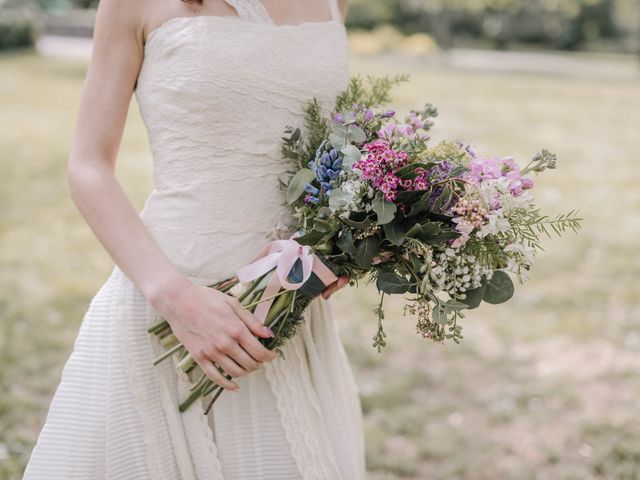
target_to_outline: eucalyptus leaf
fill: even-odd
[[[404,277],[391,270],[385,271],[379,273],[377,278],[376,285],[379,291],[389,294],[403,294],[409,291],[412,285],[412,283]]]
[[[293,177],[289,183],[287,190],[287,201],[290,205],[294,203],[301,197],[304,192],[305,185],[309,183],[315,179],[315,175],[313,171],[305,168],[298,171]]]
[[[466,297],[463,301],[468,307],[470,309],[474,309],[480,306],[484,296],[487,288],[487,284],[483,281],[480,287],[470,290],[466,291]]]
[[[393,203],[386,200],[381,192],[378,192],[374,199],[373,198],[372,207],[373,211],[377,214],[377,221],[378,225],[383,225],[393,221],[395,214],[397,210],[397,206]]]
[[[348,145],[341,150],[343,157],[343,167],[352,167],[355,163],[361,159],[362,155],[361,151],[354,145]]]
[[[453,299],[449,299],[444,305],[445,311],[449,312],[458,311],[468,309],[468,305],[459,301]]]
[[[447,321],[447,317],[444,311],[441,307],[437,306],[435,306],[432,311],[431,315],[432,315],[433,322],[434,321],[440,325],[446,325]]]
[[[341,148],[348,144],[346,135],[342,135],[338,133],[332,133],[329,137],[329,143],[336,148]]]
[[[346,138],[347,133],[348,131],[348,127],[342,123],[334,122],[331,126],[331,131]]]
[[[366,142],[367,136],[365,132],[359,126],[355,125],[350,125],[348,128],[347,138],[354,143],[359,144]]]
[[[511,299],[514,294],[515,288],[510,276],[504,271],[499,270],[494,272],[493,277],[489,280],[487,282],[486,290],[483,297],[484,301],[490,304],[499,304],[504,303],[510,299]]]
[[[378,254],[381,243],[381,238],[377,235],[371,236],[359,241],[356,245],[356,254],[354,258],[358,266],[369,269],[370,268],[374,257]]]

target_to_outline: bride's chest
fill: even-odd
[[[250,107],[253,103],[285,102],[289,96],[292,100],[307,101],[314,97],[328,101],[347,85],[349,75],[349,58],[345,31],[340,24],[330,22],[289,27],[272,27],[206,18],[191,18],[186,21],[177,19],[159,27],[149,38],[145,50],[145,56],[138,82],[138,94],[150,95],[160,100],[196,103],[210,99],[225,100],[240,109]]]

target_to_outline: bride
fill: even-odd
[[[256,339],[273,334],[232,298],[206,287],[210,282],[231,276],[252,257],[289,218],[278,188],[278,178],[288,170],[280,155],[280,138],[285,126],[302,123],[302,107],[315,96],[329,112],[338,93],[346,87],[349,77],[349,60],[343,19],[347,1],[327,0],[101,0],[96,21],[93,58],[86,79],[75,140],[69,162],[70,192],[83,216],[116,264],[112,273],[90,303],[25,474],[25,480],[172,480],[289,479],[348,480],[364,478],[364,448],[358,392],[326,299],[314,299],[296,336],[284,347],[285,359],[277,358]],[[154,160],[154,188],[138,215],[113,174],[131,96],[134,92],[147,129]],[[201,402],[181,415],[176,404],[189,393],[189,380],[168,362],[152,367],[158,349],[145,330],[162,315],[205,372],[227,390],[207,416]],[[325,291],[325,298],[346,282],[343,278]],[[220,376],[217,365],[233,376],[232,382]]]

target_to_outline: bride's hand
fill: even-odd
[[[169,323],[174,333],[204,372],[211,380],[226,389],[238,392],[239,386],[220,373],[216,365],[233,377],[240,377],[257,369],[261,362],[272,361],[277,354],[265,348],[256,337],[273,338],[273,332],[265,326],[233,297],[222,293],[212,288],[195,285],[186,279],[178,281],[178,286],[172,285],[168,292],[151,299],[151,303]]]

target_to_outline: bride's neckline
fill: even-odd
[[[345,26],[343,22],[335,19],[331,19],[323,21],[307,21],[296,24],[281,24],[262,22],[255,22],[249,21],[237,15],[194,15],[190,16],[181,16],[173,17],[163,22],[148,33],[144,47],[146,48],[157,36],[175,24],[184,23],[196,20],[202,21],[221,22],[229,21],[234,23],[234,26],[241,25],[252,25],[260,28],[289,30],[301,29],[309,27],[319,27],[335,25],[345,31]]]

